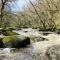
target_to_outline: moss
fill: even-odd
[[[4,43],[6,47],[10,47],[14,48],[23,47],[28,46],[26,45],[30,44],[30,39],[27,37],[25,37],[18,35],[14,36],[8,36],[3,38],[3,43]]]
[[[20,35],[18,33],[9,31],[4,31],[6,32],[1,32],[5,35],[7,36],[16,35]]]
[[[6,35],[6,36],[15,35],[20,35],[18,33],[14,32],[12,32],[13,28],[5,28],[7,29],[0,28],[0,33]]]
[[[10,31],[15,30],[15,29],[11,27],[7,27],[6,29]]]

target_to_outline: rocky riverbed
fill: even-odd
[[[26,48],[19,48],[19,49],[16,49],[14,48],[12,49],[12,48],[5,48],[5,49],[0,49],[0,60],[60,60],[60,35],[56,34],[56,33],[51,33],[52,34],[44,35],[38,31],[36,30],[33,30],[32,29],[30,30],[29,29],[27,30],[25,29],[26,30],[14,31],[22,35],[24,35],[24,36],[32,37],[33,39],[32,40],[36,39],[37,40],[26,47]],[[45,38],[45,39],[44,38]],[[44,40],[43,39],[44,39]]]

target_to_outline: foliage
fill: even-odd
[[[8,27],[21,28],[37,28],[41,30],[49,30],[53,31],[57,29],[60,29],[60,5],[59,0],[35,0],[35,2],[33,2],[30,0],[29,1],[29,5],[28,3],[25,7],[24,5],[24,10],[21,12],[17,12],[16,14],[12,13],[12,12],[8,7],[9,11],[5,11],[3,14],[1,13],[0,14],[4,15],[2,16],[3,20],[3,21],[0,22],[1,24],[2,22],[2,26],[0,23],[1,26],[5,28]],[[9,2],[8,0],[7,2]],[[0,10],[1,11],[1,7]],[[2,8],[2,5],[1,6]],[[6,8],[6,5],[5,6]]]

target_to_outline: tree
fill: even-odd
[[[1,26],[0,27],[2,27],[2,25],[4,29],[5,28],[7,27],[3,24],[5,24],[4,20],[5,22],[6,17],[4,17],[8,11],[6,13],[5,7],[8,6],[8,3],[13,1],[17,1],[15,0],[1,0],[1,4],[0,2],[1,6],[1,13],[0,18],[1,18],[0,22]],[[9,6],[8,9],[10,8]],[[4,25],[5,26],[3,26],[3,25]]]

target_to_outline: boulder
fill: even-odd
[[[0,48],[4,48],[4,44],[2,40],[2,38],[0,38]]]
[[[6,36],[18,35],[20,35],[18,33],[9,31],[6,31],[1,33],[4,34]]]
[[[8,36],[3,38],[3,42],[6,47],[16,48],[25,47],[30,44],[30,38],[23,36],[18,35],[14,36]]]
[[[13,28],[9,28],[3,29],[5,28],[0,28],[0,34],[2,34],[6,36],[16,35],[20,35],[18,33],[14,32],[12,32]]]

